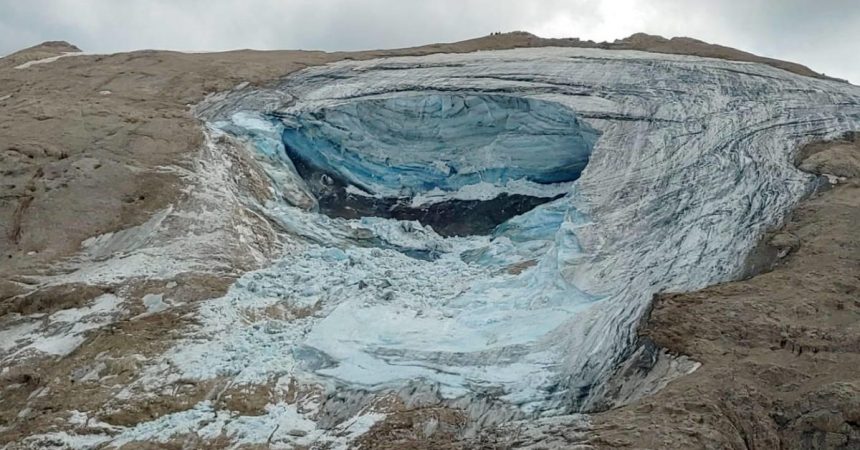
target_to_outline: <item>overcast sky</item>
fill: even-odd
[[[48,40],[66,40],[89,52],[113,52],[147,48],[185,50],[221,50],[242,48],[348,50],[403,47],[428,43],[457,41],[498,31],[525,30],[546,37],[577,37],[596,40],[614,40],[640,31],[667,36],[690,36],[771,57],[802,63],[827,74],[860,83],[860,0],[421,0],[21,0],[0,0],[0,55]]]

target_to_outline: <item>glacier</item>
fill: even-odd
[[[697,289],[741,276],[746,257],[764,231],[775,226],[815,184],[815,178],[794,168],[793,152],[804,143],[860,129],[860,88],[850,84],[804,77],[759,64],[643,52],[566,48],[542,48],[340,62],[303,70],[266,86],[246,86],[212,96],[194,110],[213,133],[244,141],[268,175],[277,198],[261,208],[284,235],[284,253],[270,265],[241,277],[225,296],[201,305],[201,325],[188,339],[165,356],[183,377],[206,379],[227,375],[241,382],[259,382],[274,376],[296,377],[343,390],[384,393],[420,382],[450,401],[489,398],[524,415],[547,415],[593,410],[607,400],[606,383],[636,345],[636,328],[655,293]],[[249,318],[248,312],[275,307],[299,312],[286,319]]]

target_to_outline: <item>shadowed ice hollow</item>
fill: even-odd
[[[571,110],[557,103],[511,96],[445,93],[428,94],[350,101],[319,109],[278,116],[284,127],[282,135],[286,153],[319,202],[321,211],[332,216],[351,218],[371,216],[416,220],[445,235],[487,233],[495,226],[559,195],[566,187],[559,184],[577,180],[586,165],[598,133],[577,119]]]

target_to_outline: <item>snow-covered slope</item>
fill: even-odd
[[[343,62],[305,70],[267,88],[245,87],[212,98],[197,109],[214,131],[247,140],[268,172],[281,201],[268,204],[268,214],[290,238],[290,248],[275,264],[241,278],[226,297],[205,304],[201,329],[166,356],[183,378],[229,376],[247,382],[283,375],[350,389],[381,391],[416,382],[437,385],[443,397],[468,399],[477,393],[514,406],[524,414],[588,410],[604,393],[601,387],[631,349],[636,325],[655,292],[692,290],[739,276],[747,253],[764,230],[776,225],[813,184],[813,178],[792,166],[793,152],[803,143],[860,128],[860,87],[799,76],[764,65],[639,52],[548,48]],[[247,310],[262,311],[275,305],[302,312],[288,319],[248,319]],[[437,234],[440,224],[483,221],[484,227],[457,226]]]

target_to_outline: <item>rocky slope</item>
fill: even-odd
[[[774,272],[751,279],[761,298],[784,297],[785,281],[811,276],[804,254],[837,247],[845,254],[817,281],[837,299],[857,294],[851,216],[834,205],[855,200],[856,149],[850,141],[801,151],[805,167],[846,183],[805,204],[817,211],[751,254],[754,242],[815,186],[815,179],[794,169],[791,157],[802,144],[839,137],[860,124],[859,89],[796,66],[694,41],[638,35],[608,45],[514,34],[382,53],[246,52],[194,55],[165,52],[69,56],[76,48],[54,42],[0,59],[0,105],[11,120],[3,122],[3,251],[0,437],[14,447],[72,446],[382,446],[569,445],[568,440],[598,446],[689,446],[854,445],[851,318],[845,313],[789,319],[785,308],[756,306],[722,293],[723,284],[699,294],[665,295],[742,277],[746,258],[755,271],[777,253],[783,260]],[[805,345],[833,362],[799,369],[779,356]],[[584,48],[422,55],[550,45]],[[680,53],[757,62],[753,64],[606,49]],[[640,339],[634,334],[652,294],[660,294]],[[727,370],[743,385],[727,400],[722,381]],[[793,289],[792,308],[817,309]],[[803,382],[807,397],[777,394]],[[371,58],[331,65],[282,77],[305,66]],[[622,406],[594,417],[565,414]],[[831,302],[823,287],[810,291],[816,300]],[[768,347],[774,327],[779,328],[779,350]],[[535,153],[517,160],[524,143]],[[561,148],[579,148],[568,162]],[[676,415],[699,420],[688,427]]]

